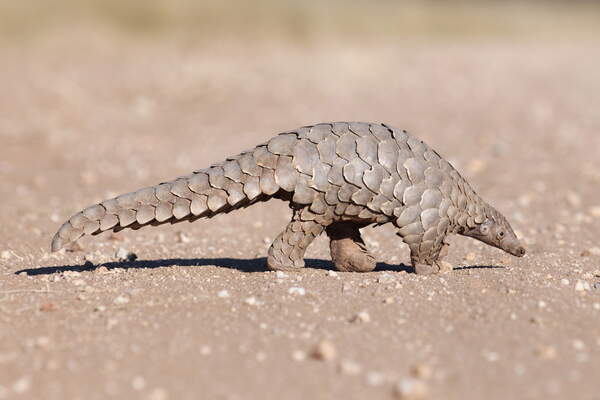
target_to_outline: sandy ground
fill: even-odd
[[[600,56],[597,43],[561,44],[542,43],[396,44],[330,44],[289,46],[275,43],[244,47],[229,43],[200,44],[166,40],[129,42],[116,36],[56,36],[26,46],[2,46],[0,57],[0,197],[0,399],[328,399],[403,398],[458,399],[600,399],[600,112]],[[332,273],[326,240],[320,237],[308,252],[308,267],[296,273],[277,274],[265,270],[265,249],[291,216],[285,204],[274,201],[210,220],[110,234],[82,240],[79,252],[49,254],[50,239],[60,224],[74,212],[110,196],[183,175],[264,141],[275,133],[315,122],[365,119],[405,128],[434,147],[466,175],[482,196],[506,214],[528,247],[528,255],[520,260],[466,238],[453,237],[449,260],[457,268],[449,274],[430,277],[416,276],[408,265],[408,250],[389,227],[365,230],[366,241],[380,263],[375,273]],[[120,248],[136,253],[138,261],[120,263],[114,253]],[[320,342],[322,360],[313,355]]]

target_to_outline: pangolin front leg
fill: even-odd
[[[447,243],[445,239],[444,239],[442,243],[442,247],[439,253],[438,258],[436,262],[436,264],[438,268],[438,272],[442,273],[451,272],[453,269],[453,265],[443,259],[448,255],[449,247],[449,243]]]
[[[411,251],[411,263],[416,274],[423,275],[428,275],[449,272],[452,270],[452,265],[442,259],[448,254],[449,245],[444,238],[443,238],[435,243],[424,241],[409,243]]]
[[[268,251],[267,266],[272,270],[292,270],[304,267],[304,255],[306,250],[316,237],[323,232],[324,226],[314,220],[303,220],[301,210],[294,210],[291,222],[286,227],[276,238],[273,242]]]
[[[376,261],[369,253],[359,231],[359,227],[354,223],[350,222],[337,222],[330,225],[326,228],[326,232],[330,240],[330,250],[332,260],[336,267],[339,271],[360,272],[368,272],[373,270],[376,266]]]

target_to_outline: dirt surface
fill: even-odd
[[[0,197],[0,399],[307,399],[423,398],[438,399],[600,399],[600,327],[600,55],[597,41],[575,45],[542,43],[401,44],[291,45],[268,43],[245,47],[226,42],[207,45],[171,40],[130,42],[118,36],[56,35],[26,46],[4,46],[0,55]],[[321,236],[308,251],[307,269],[283,274],[264,270],[267,246],[291,217],[286,205],[276,200],[214,219],[85,238],[78,252],[48,253],[51,237],[62,222],[76,211],[105,198],[189,173],[261,142],[279,132],[319,121],[356,120],[383,122],[408,130],[445,155],[486,199],[506,215],[527,245],[528,255],[520,260],[467,238],[453,237],[449,258],[456,270],[440,276],[416,276],[408,266],[408,250],[389,227],[365,230],[367,244],[380,263],[374,273],[332,273],[327,241]],[[115,254],[119,248],[137,254],[137,261],[120,262]]]

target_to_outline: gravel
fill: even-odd
[[[337,356],[337,351],[333,343],[327,340],[321,340],[315,347],[311,353],[312,357],[317,360],[326,361],[330,361],[334,360]]]
[[[600,224],[592,210],[600,197],[600,115],[593,105],[600,104],[600,57],[595,42],[568,43],[539,36],[535,43],[498,38],[498,42],[452,39],[446,45],[405,41],[306,40],[292,47],[277,40],[240,46],[229,41],[179,38],[143,40],[103,31],[85,34],[79,24],[65,26],[69,34],[45,34],[42,42],[28,39],[2,45],[0,82],[7,96],[0,98],[0,162],[2,210],[0,217],[0,391],[7,398],[183,398],[266,399],[344,398],[373,399],[415,396],[422,383],[432,399],[590,399],[598,396],[600,293],[600,259],[591,250],[599,246]],[[264,142],[270,135],[303,125],[333,119],[377,120],[410,130],[450,160],[484,198],[503,212],[523,237],[529,253],[517,259],[473,240],[453,235],[447,261],[456,269],[442,276],[419,277],[411,272],[409,252],[389,225],[362,229],[365,242],[378,263],[371,273],[330,272],[329,244],[322,234],[306,252],[306,268],[278,273],[265,268],[266,247],[290,219],[290,209],[281,201],[259,202],[245,209],[188,224],[166,225],[81,238],[82,250],[48,253],[51,236],[70,215],[94,202],[189,173]],[[321,339],[334,343],[337,355],[333,361],[313,361],[311,352]],[[12,388],[23,377],[30,385],[21,397]],[[432,368],[431,378],[412,369],[421,362]],[[579,197],[581,208],[573,208],[566,196],[569,191]],[[134,389],[138,376],[145,380],[145,388]],[[114,304],[118,297],[128,298],[130,303]],[[177,231],[184,231],[190,240],[178,238]]]
[[[360,323],[367,323],[371,321],[371,319],[370,314],[366,311],[361,311],[351,318],[351,322]]]
[[[306,294],[306,290],[302,287],[290,287],[288,290],[288,294],[292,295],[303,296]]]
[[[134,253],[122,247],[119,247],[115,253],[115,257],[118,261],[123,262],[131,262],[136,260],[138,256]]]

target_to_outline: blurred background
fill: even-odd
[[[423,362],[434,370],[427,385],[434,398],[487,399],[526,398],[597,398],[600,343],[597,326],[600,300],[592,289],[598,280],[600,193],[600,7],[599,1],[527,1],[97,0],[0,0],[0,398],[198,398],[246,399],[249,393],[262,393],[261,398],[354,398],[390,398],[393,386]],[[319,122],[338,120],[383,122],[410,131],[449,159],[482,195],[505,214],[528,246],[528,257],[517,260],[456,237],[449,260],[454,266],[479,264],[502,267],[468,267],[428,280],[393,270],[392,285],[377,274],[340,274],[339,279],[312,267],[276,284],[260,263],[272,238],[289,219],[289,208],[278,201],[190,225],[157,227],[81,240],[81,252],[49,254],[50,237],[70,215],[97,201],[183,175],[263,142],[276,133]],[[366,230],[367,243],[379,261],[394,265],[408,262],[408,252],[389,227]],[[302,360],[318,338],[331,338],[342,356],[358,362],[362,369]],[[141,260],[159,260],[159,268],[89,270],[87,265],[114,261],[117,246],[134,251]],[[329,259],[328,243],[320,237],[308,251],[308,258]],[[291,298],[286,291],[291,284],[306,286],[307,297]],[[370,324],[350,324],[351,316],[368,308]],[[337,279],[357,289],[341,295]],[[260,272],[238,271],[240,259]],[[255,298],[265,307],[248,306],[242,299]],[[216,297],[226,287],[232,298]],[[178,258],[193,260],[174,268]]]
[[[563,157],[586,147],[583,141],[573,140],[598,122],[584,115],[597,107],[600,5],[595,1],[283,1],[143,0],[0,1],[0,80],[4,94],[0,99],[0,138],[5,144],[0,151],[0,173],[31,170],[28,178],[43,170],[38,182],[50,177],[83,183],[82,192],[104,178],[116,192],[126,188],[118,179],[125,174],[146,183],[217,161],[226,153],[251,146],[276,132],[322,121],[343,120],[381,121],[407,129],[451,155],[458,167],[470,157],[471,148],[460,144],[472,141],[496,158],[517,144],[553,146]],[[155,170],[151,159],[160,152],[171,160]]]
[[[39,37],[55,30],[105,30],[132,35],[162,37],[173,35],[185,36],[187,41],[216,40],[226,38],[243,41],[268,40],[287,40],[295,42],[306,42],[322,40],[394,40],[484,37],[532,39],[570,37],[597,34],[599,6],[596,1],[588,0],[471,1],[467,0],[431,1],[355,0],[351,1],[331,0],[327,1],[261,0],[251,2],[204,0],[199,1],[187,0],[92,0],[84,2],[73,0],[57,0],[43,2],[27,0],[17,2],[3,1],[0,5],[0,32],[9,40]]]

